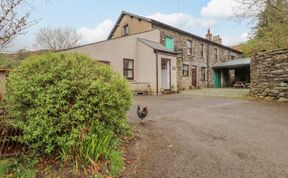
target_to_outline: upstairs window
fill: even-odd
[[[123,75],[126,79],[130,80],[134,80],[134,60],[130,59],[123,59]]]
[[[214,50],[215,59],[218,60],[218,49],[216,47]]]
[[[188,55],[192,55],[192,41],[191,40],[187,40],[187,53]]]
[[[172,37],[166,37],[165,40],[165,46],[167,49],[174,50],[174,42]]]
[[[189,76],[189,65],[187,64],[183,64],[183,76]]]
[[[129,28],[128,24],[124,26],[123,29],[123,35],[126,36],[129,34]]]
[[[204,57],[204,44],[201,44],[201,57]]]
[[[235,60],[236,57],[232,55],[231,56],[231,60]]]
[[[201,67],[201,81],[205,81],[206,77],[206,68],[205,67]]]

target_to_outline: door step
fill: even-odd
[[[168,94],[166,95],[171,94],[178,94],[179,92],[179,91],[165,90],[161,92],[164,94]]]

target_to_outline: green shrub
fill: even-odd
[[[71,149],[75,154],[85,142],[92,141],[91,136],[99,134],[97,128],[103,128],[111,131],[111,135],[115,138],[128,130],[126,111],[130,108],[132,97],[127,81],[121,76],[116,73],[108,66],[95,61],[85,56],[77,54],[50,53],[41,56],[28,58],[19,66],[15,70],[11,71],[7,80],[6,103],[8,112],[14,119],[15,126],[23,130],[22,142],[38,153],[49,155],[53,153],[60,156],[60,152],[68,148],[71,157]],[[111,144],[109,140],[109,144],[105,143],[106,147]],[[95,155],[97,159],[100,155]],[[103,151],[98,153],[102,155]]]

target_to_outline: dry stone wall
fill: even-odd
[[[254,96],[268,100],[273,100],[284,101],[288,102],[288,49],[282,49],[271,52],[267,53],[263,53],[253,56],[251,62],[251,86],[250,95]]]

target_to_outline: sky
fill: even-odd
[[[209,27],[214,35],[220,35],[224,45],[232,46],[247,41],[251,28],[251,23],[235,21],[233,10],[237,5],[236,0],[120,0],[107,0],[103,1],[97,0],[47,0],[30,0],[30,4],[32,11],[31,20],[36,19],[40,19],[37,24],[27,29],[25,34],[16,37],[9,46],[8,50],[12,52],[22,49],[31,50],[38,50],[34,47],[35,41],[35,34],[40,28],[45,27],[55,28],[68,26],[76,29],[82,36],[81,44],[86,44],[106,39],[115,22],[123,10],[139,15],[151,18],[168,24],[192,33],[196,35],[204,37]]]

